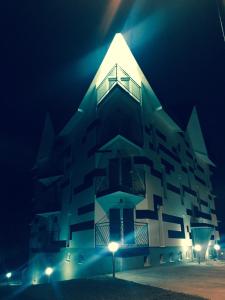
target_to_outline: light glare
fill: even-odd
[[[7,272],[9,273],[6,273],[6,276],[9,280],[12,276],[12,273],[11,272]]]
[[[198,244],[197,243],[194,247],[194,250],[198,252],[200,252],[202,250],[202,246]]]
[[[194,250],[198,252],[200,252],[202,248],[201,245],[197,244],[194,246]]]
[[[217,252],[218,251],[220,250],[220,245],[216,244],[215,243],[214,248]]]
[[[53,268],[49,267],[48,266],[45,270],[45,274],[48,276],[52,276],[51,275],[53,272]]]
[[[115,242],[110,242],[108,245],[108,250],[113,253],[115,253],[119,248],[119,243]]]

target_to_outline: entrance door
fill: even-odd
[[[115,241],[120,242],[121,240],[121,226],[120,213],[120,209],[110,209],[109,214],[109,227],[110,237],[110,241]]]
[[[129,244],[127,245],[135,244],[134,229],[134,212],[133,208],[126,208],[118,209],[120,208],[116,208],[114,209],[110,209],[109,213],[110,233],[110,241],[115,241],[122,242],[123,240],[123,244]]]
[[[134,210],[129,208],[124,208],[123,211],[123,232],[124,240],[125,244],[133,244],[135,243],[134,232]]]

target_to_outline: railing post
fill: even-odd
[[[149,235],[148,226],[148,222],[146,225],[147,239],[147,244],[149,247]]]
[[[96,249],[96,235],[97,237],[96,230],[97,227],[95,223],[95,227],[93,228],[95,228],[94,233],[94,237],[95,245],[94,245]]]
[[[117,64],[115,65],[116,69],[116,81],[118,81],[117,66]]]

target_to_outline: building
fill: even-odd
[[[36,163],[33,171],[35,182],[34,207],[36,215],[31,226],[30,253],[30,272],[33,283],[39,282],[47,265],[54,268],[53,278],[61,280],[111,272],[111,256],[106,247],[110,241],[118,241],[121,247],[116,254],[116,269],[121,270],[180,260],[193,259],[193,245],[202,244],[202,259],[219,240],[218,226],[210,177],[214,165],[209,158],[200,126],[196,109],[194,108],[186,129],[182,130],[166,113],[134,58],[121,34],[116,34],[103,61],[76,113],[59,134],[55,135],[51,120],[47,117]]]

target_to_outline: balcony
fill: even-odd
[[[48,214],[55,213],[61,210],[61,203],[60,190],[56,181],[54,183],[50,182],[49,186],[48,184],[44,185],[43,183],[39,183],[36,187],[35,192],[33,204],[33,212],[36,214]]]
[[[134,228],[133,232],[128,235],[124,233],[126,225],[122,220],[120,224],[120,239],[116,241],[120,243],[120,249],[135,248],[144,248],[149,247],[148,225],[147,223],[134,222]],[[110,223],[108,222],[105,222],[101,223],[97,223],[95,226],[95,246],[98,247],[107,247],[107,246],[110,241]],[[129,228],[129,223],[128,226]]]
[[[57,213],[61,211],[61,204],[58,200],[57,202],[49,203],[44,203],[40,205],[36,205],[33,210],[34,210],[35,214],[38,215],[49,215]]]
[[[66,241],[56,241],[52,242],[52,243],[40,248],[31,248],[31,252],[34,253],[55,253],[60,252],[61,248],[65,248],[66,246]]]
[[[47,197],[43,199],[47,201],[38,201],[36,200],[33,207],[33,211],[38,215],[50,214],[54,214],[60,211],[61,209],[61,203],[59,199],[51,198],[49,197],[48,199]]]
[[[39,233],[35,235],[35,234],[32,235],[33,239],[38,240],[38,244],[32,245],[31,248],[31,252],[34,253],[39,253],[43,252],[48,253],[53,253],[60,252],[61,249],[66,247],[67,245],[67,241],[65,240],[53,240],[53,235],[57,235],[58,237],[58,232],[56,232],[45,230],[46,231],[39,232]]]
[[[143,196],[145,195],[145,191],[144,174],[143,172],[131,170],[127,177],[128,180],[126,181],[122,179],[119,180],[121,181],[116,182],[117,178],[113,178],[110,175],[108,176],[112,178],[106,178],[104,179],[100,182],[98,187],[96,187],[96,196],[97,198],[120,191],[121,192],[138,196]]]
[[[145,185],[145,174],[144,170],[133,167],[132,164],[131,157],[123,157],[121,158],[114,158],[109,160],[109,163],[107,175],[106,177],[97,179],[95,183],[96,187],[96,199],[103,209],[106,211],[112,207],[117,207],[122,204],[128,207],[134,207],[144,199],[146,190]]]
[[[123,70],[120,66],[116,64],[110,71],[97,88],[97,103],[100,103],[103,99],[115,85],[119,85],[129,93],[133,98],[139,102],[141,102],[141,87]]]

